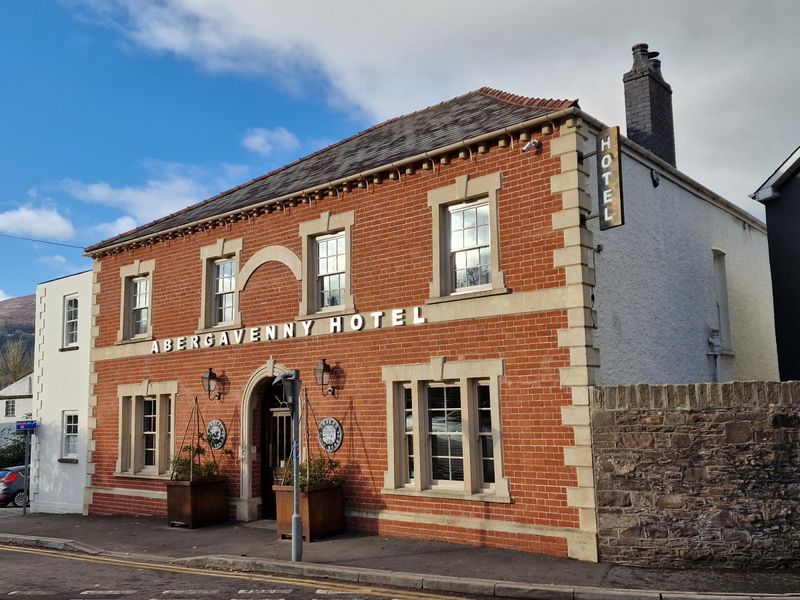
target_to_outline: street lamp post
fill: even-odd
[[[299,413],[301,384],[300,371],[296,369],[289,373],[278,376],[273,384],[282,383],[284,395],[289,406],[292,420],[293,436],[292,452],[293,464],[293,504],[292,527],[292,562],[302,562],[302,525],[300,513],[300,486],[299,433],[300,417]]]

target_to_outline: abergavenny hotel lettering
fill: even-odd
[[[365,329],[380,329],[386,327],[396,327],[408,324],[422,324],[426,322],[419,305],[408,311],[404,308],[385,311],[376,311],[364,315],[357,313],[347,316],[332,316],[323,320],[316,319],[254,327],[239,328],[152,341],[151,354],[154,354],[251,343],[267,342],[277,340],[311,336],[316,323],[327,321],[328,331],[317,332],[333,334],[348,331],[361,331]]]

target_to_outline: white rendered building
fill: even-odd
[[[38,422],[38,428],[33,438],[31,465],[31,512],[82,513],[86,466],[86,439],[88,408],[92,272],[87,271],[37,285],[36,295],[36,317],[33,416]]]
[[[4,445],[9,441],[13,439],[16,421],[24,419],[31,412],[32,400],[32,374],[29,374],[0,390],[0,446]]]

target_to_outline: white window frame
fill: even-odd
[[[120,325],[117,338],[118,343],[122,342],[147,340],[152,339],[154,309],[153,304],[153,274],[155,270],[155,259],[143,261],[138,259],[133,263],[120,268],[121,288],[120,317]],[[134,334],[134,307],[133,294],[136,281],[141,281],[147,279],[147,307],[148,314],[147,325],[144,332]]]
[[[441,357],[432,357],[431,363],[383,366],[382,375],[387,388],[387,401],[388,467],[385,473],[383,494],[393,494],[459,498],[478,501],[511,502],[508,480],[504,477],[502,443],[502,429],[500,416],[499,379],[504,372],[502,359],[448,362]],[[427,423],[428,414],[427,390],[430,386],[457,385],[461,388],[461,427],[464,481],[434,480],[431,451],[430,434]],[[482,456],[479,430],[478,385],[489,386],[493,450],[494,482],[483,482]],[[408,469],[406,392],[411,389],[414,467],[414,477]]]
[[[80,305],[77,294],[72,295],[65,296],[63,300],[63,330],[62,347],[67,348],[78,347],[78,324]],[[74,331],[70,331],[70,324],[74,324]],[[70,303],[75,303],[74,309],[70,309]],[[75,339],[70,339],[72,333]]]
[[[200,255],[202,267],[201,306],[197,333],[217,328],[241,327],[241,314],[239,306],[239,297],[241,289],[240,264],[240,258],[243,246],[243,238],[229,239],[220,238],[213,243],[200,249]],[[233,304],[233,318],[229,320],[217,320],[217,303],[218,291],[216,287],[217,279],[216,275],[217,265],[229,261],[233,263],[234,282],[232,294]]]
[[[302,240],[302,294],[299,309],[299,317],[307,317],[316,315],[347,314],[356,312],[354,296],[352,292],[352,229],[355,219],[354,211],[336,214],[325,211],[316,220],[300,223],[299,234]],[[345,257],[344,286],[341,304],[323,308],[321,300],[321,290],[318,282],[317,239],[343,233]]]
[[[720,343],[722,351],[727,352],[733,352],[733,344],[730,319],[729,298],[728,296],[725,252],[719,249],[712,249],[713,265],[714,296],[715,308],[715,317],[718,329],[720,333]]]
[[[428,191],[428,205],[431,210],[432,224],[432,277],[430,282],[428,303],[433,303],[483,295],[507,293],[504,274],[500,267],[499,226],[498,217],[498,198],[501,187],[501,174],[499,172],[472,179],[467,175],[456,178],[455,184]],[[470,205],[487,205],[489,210],[489,238],[490,258],[489,271],[490,282],[457,289],[455,282],[455,271],[451,253],[450,227],[452,211]]]
[[[347,278],[347,266],[346,235],[344,231],[339,231],[332,233],[314,237],[314,290],[316,303],[320,311],[340,310],[345,302],[345,293],[346,289],[345,285],[337,289],[341,290],[339,300],[336,304],[326,304],[322,296],[326,292],[322,279],[336,275],[341,277],[345,282]],[[320,248],[321,244],[328,245],[332,240],[336,240],[336,253],[332,256],[326,253],[326,262],[335,257],[337,264],[336,270],[332,271],[324,270],[320,269],[320,263],[322,259],[320,255]],[[339,265],[340,257],[340,253],[338,252],[339,240],[341,240],[344,247],[344,253],[341,259],[344,264]]]
[[[67,459],[78,459],[79,423],[79,416],[77,411],[63,411],[62,416],[62,434],[61,457]],[[74,452],[69,450],[69,440],[74,437]],[[68,422],[73,420],[74,416],[74,423]],[[71,430],[74,425],[74,431]]]
[[[16,399],[5,400],[4,415],[6,417],[16,417]]]
[[[489,208],[488,202],[480,201],[473,201],[448,206],[446,232],[447,230],[447,259],[448,263],[446,268],[449,274],[448,286],[452,294],[460,294],[492,289],[491,276],[491,256],[492,250],[491,233],[486,243],[482,244],[476,239],[475,244],[466,245],[453,250],[453,221],[455,213],[461,214],[463,219],[464,213],[472,209],[478,209],[484,207]],[[489,280],[484,283],[480,283],[458,287],[458,270],[466,271],[470,268],[467,261],[462,270],[458,264],[458,255],[463,254],[466,262],[468,252],[478,252],[479,257],[483,248],[488,248],[490,256],[489,262],[485,265],[488,271]],[[484,227],[491,232],[491,227],[488,222]],[[479,258],[478,268],[480,272],[481,263]],[[478,224],[475,227],[477,239]],[[463,226],[459,231],[464,232]]]
[[[161,478],[168,477],[174,449],[173,437],[176,399],[178,386],[177,381],[155,383],[144,380],[140,384],[118,385],[119,409],[119,434],[118,455],[115,475],[124,476],[156,477]],[[155,437],[153,464],[146,464],[145,437],[149,432],[144,429],[145,418],[144,413],[145,402],[155,402],[155,425],[152,433]]]

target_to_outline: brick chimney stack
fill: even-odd
[[[672,165],[676,166],[671,86],[665,82],[661,73],[661,62],[657,57],[660,53],[648,51],[648,44],[641,43],[633,46],[633,67],[623,77],[625,97],[627,137]]]

